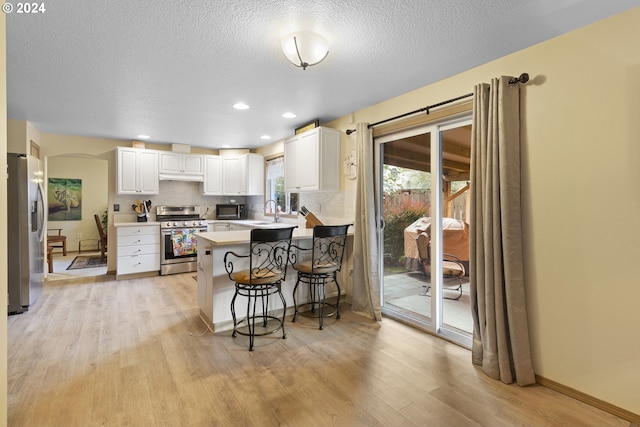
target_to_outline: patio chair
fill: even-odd
[[[462,261],[457,257],[451,254],[443,253],[443,279],[454,279],[449,281],[443,280],[443,289],[457,292],[457,297],[450,297],[445,295],[444,298],[448,299],[459,300],[462,295],[462,279],[466,274],[466,270]],[[426,232],[422,232],[418,236],[416,240],[418,248],[419,258],[421,268],[420,272],[431,279],[430,237]],[[426,287],[424,295],[428,295],[431,286],[431,282]]]

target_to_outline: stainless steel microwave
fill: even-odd
[[[247,219],[246,208],[246,204],[216,204],[216,219],[221,220],[238,220]]]

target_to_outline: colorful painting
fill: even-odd
[[[48,221],[73,221],[82,219],[82,179],[53,178],[48,178]]]

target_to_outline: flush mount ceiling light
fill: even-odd
[[[328,43],[326,39],[318,34],[306,31],[287,34],[282,40],[282,48],[285,55],[295,66],[300,67],[304,70],[310,66],[316,65],[324,60],[328,54]]]
[[[250,108],[249,105],[246,104],[242,102],[239,102],[235,104],[234,103],[233,108],[240,110],[245,110]]]

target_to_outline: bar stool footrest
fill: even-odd
[[[300,304],[295,308],[295,312],[300,315],[311,318],[318,318],[320,314],[320,303],[306,303]],[[326,318],[334,316],[338,311],[336,304],[325,302],[324,305],[324,313],[323,317]]]
[[[265,317],[267,320],[267,328],[271,328],[264,331],[258,332],[254,331],[254,336],[264,336],[268,335],[273,334],[283,329],[283,318],[270,315],[255,315],[255,326],[256,330],[265,329],[263,325]],[[234,327],[234,333],[246,336],[250,336],[249,330],[245,331],[245,329],[248,329],[247,320],[246,318],[239,321]],[[269,322],[270,319],[276,321],[277,325],[273,327],[273,322]],[[253,318],[253,317],[249,319],[250,322]],[[282,337],[286,339],[286,335]]]

